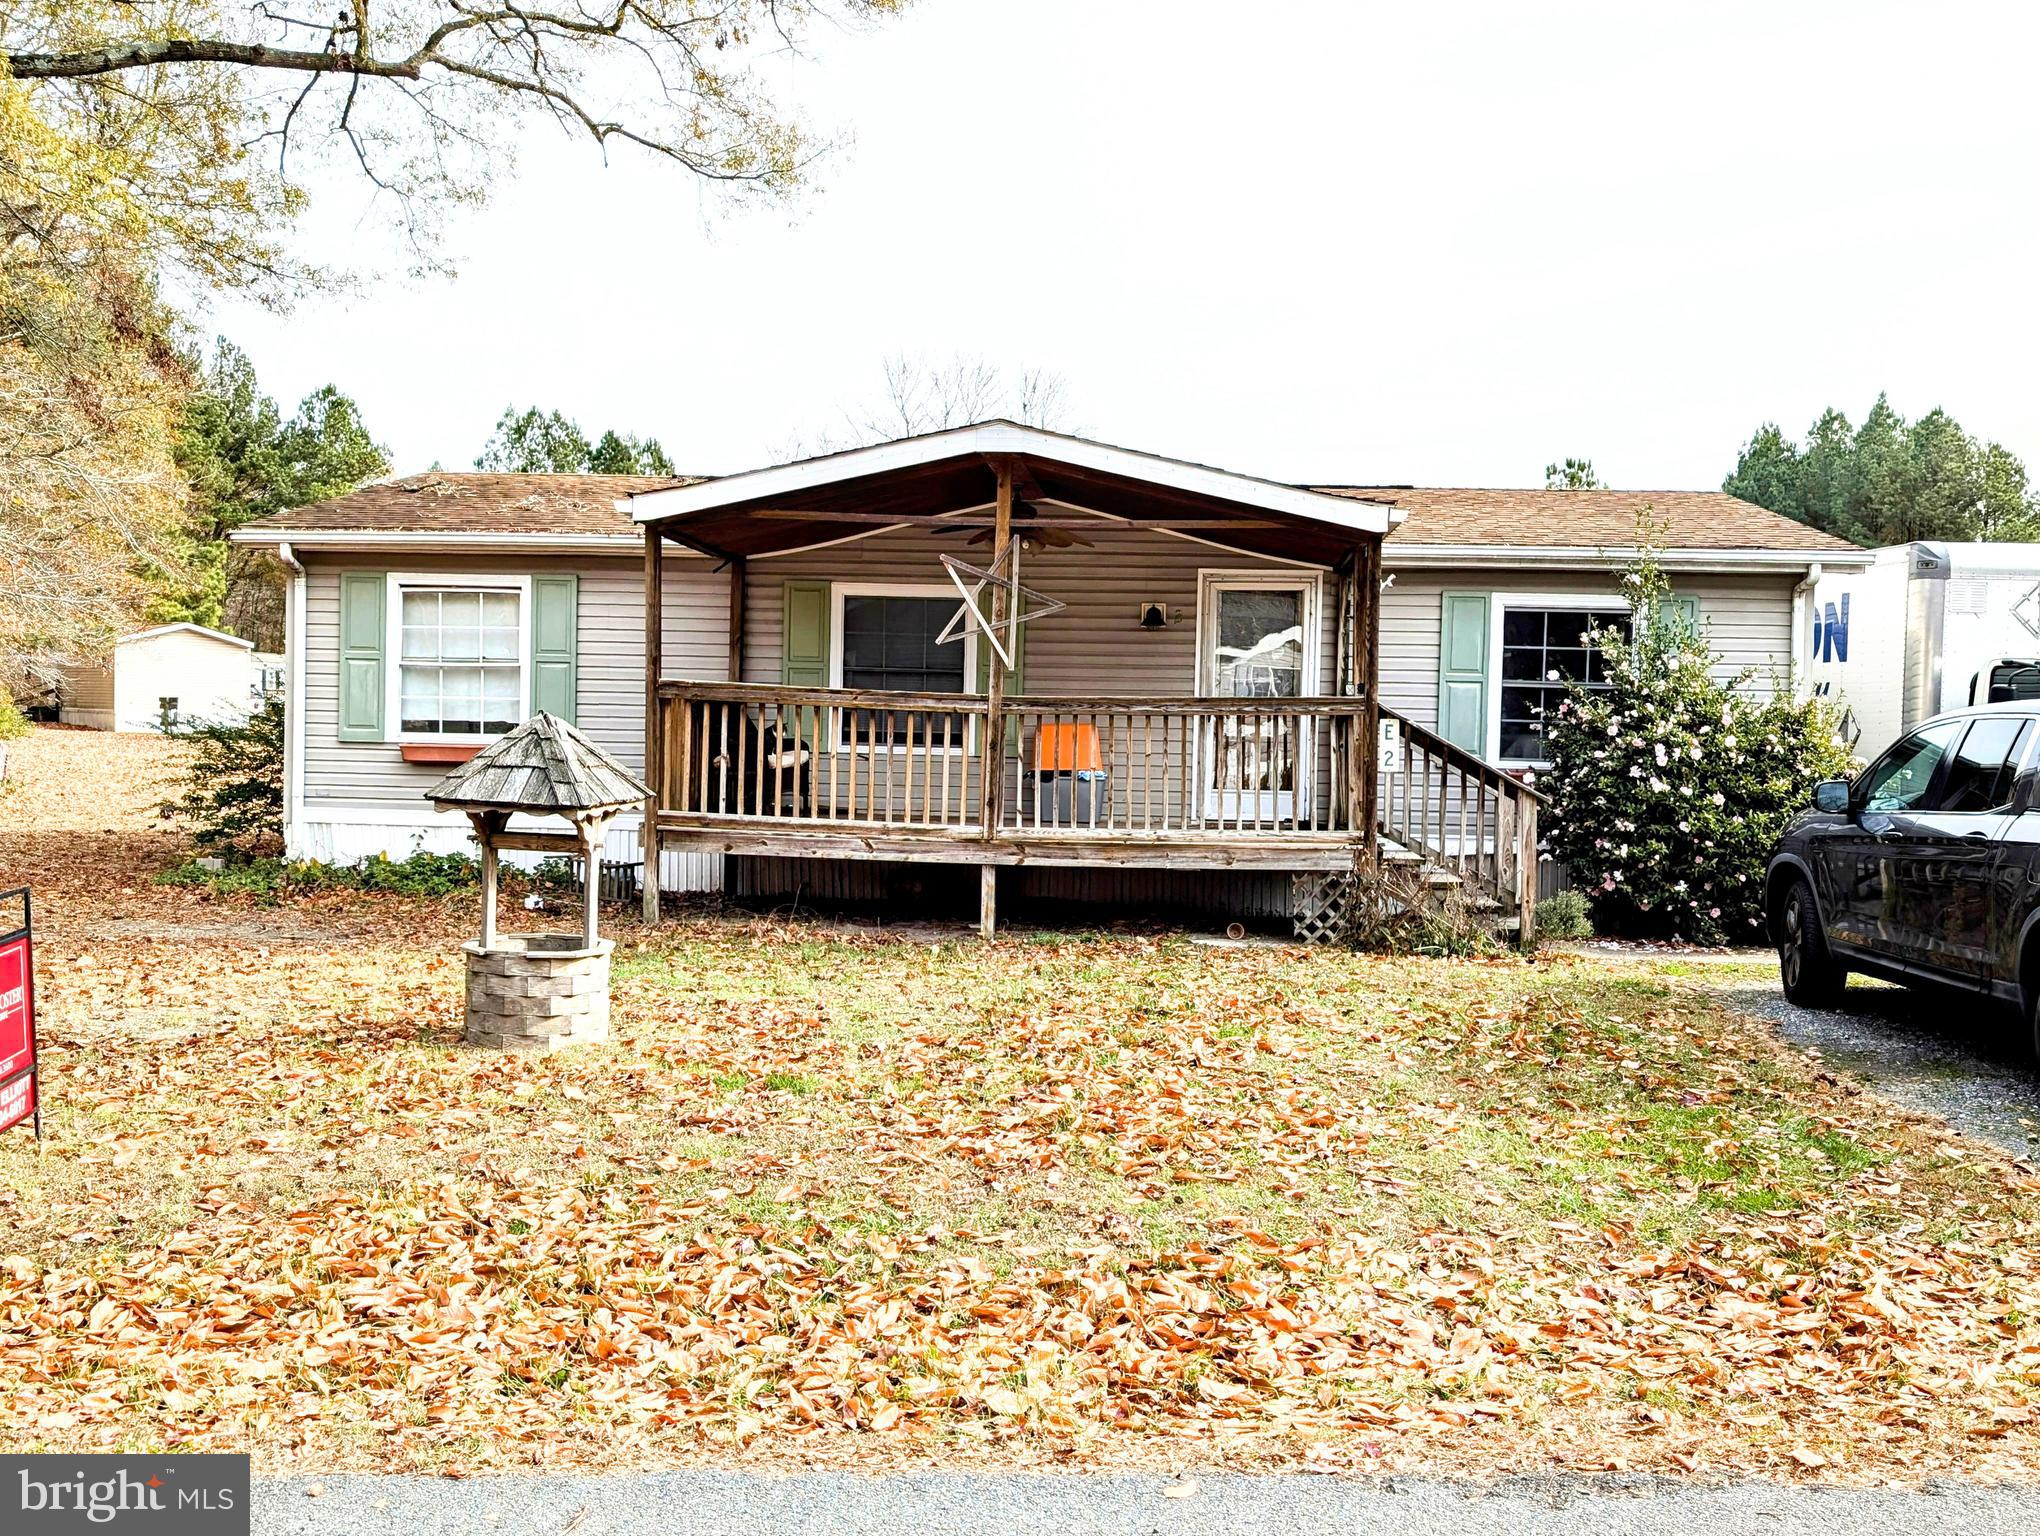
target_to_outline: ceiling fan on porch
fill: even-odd
[[[1014,535],[1026,543],[1045,549],[1059,549],[1080,546],[1095,547],[1094,541],[1073,530],[1054,526],[1036,527],[1016,521],[1013,528]],[[973,532],[967,542],[974,545],[992,543],[996,532],[991,528],[981,528]]]

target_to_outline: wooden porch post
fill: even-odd
[[[995,651],[987,657],[987,716],[980,743],[980,791],[981,838],[988,843],[996,837],[1002,810],[1005,725],[1003,710],[1006,670]],[[1011,458],[1000,458],[996,464],[996,495],[992,567],[996,571],[1007,553],[1011,535],[1015,470]],[[981,866],[980,899],[980,937],[990,941],[996,929],[996,867],[988,862]],[[1011,579],[1005,586],[994,584],[990,593],[990,618],[995,626],[1009,610],[1007,586],[1016,585]]]
[[[481,845],[481,897],[482,905],[479,940],[484,951],[494,949],[496,941],[496,913],[499,883],[499,855],[493,839],[493,829],[485,825],[485,817],[472,817]]]
[[[597,943],[599,931],[600,854],[603,834],[603,824],[598,820],[579,827],[584,846],[584,900],[583,927],[584,947],[592,949]]]
[[[479,939],[482,950],[494,949],[497,940],[496,915],[499,886],[500,859],[496,839],[507,825],[507,813],[487,811],[469,811],[469,817],[481,849],[482,908]]]
[[[1354,598],[1352,614],[1353,631],[1349,641],[1355,690],[1363,699],[1355,720],[1352,753],[1356,764],[1357,796],[1353,806],[1354,830],[1358,833],[1357,864],[1370,874],[1375,868],[1378,853],[1379,735],[1379,602],[1382,541],[1376,536],[1357,546],[1353,564]]]
[[[733,556],[729,562],[729,617],[727,667],[728,679],[733,682],[746,681],[745,628],[746,613],[747,560],[742,556]]]
[[[658,685],[662,668],[663,592],[662,552],[664,539],[655,523],[645,524],[645,680],[644,755],[645,781],[650,791],[645,802],[641,838],[643,858],[642,872],[643,918],[648,923],[658,922],[661,908],[659,878],[660,837],[658,823],[663,772],[663,734]]]

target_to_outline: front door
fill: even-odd
[[[1205,697],[1268,700],[1302,697],[1317,692],[1316,581],[1285,575],[1209,576],[1202,589],[1198,692]],[[1313,740],[1308,719],[1263,709],[1235,714],[1217,713],[1203,724],[1199,746],[1207,818],[1246,825],[1292,820],[1311,792]]]

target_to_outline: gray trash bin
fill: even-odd
[[[1036,782],[1037,812],[1040,826],[1075,827],[1092,825],[1094,814],[1102,820],[1106,812],[1108,775],[1104,770],[1070,770],[1038,773]]]

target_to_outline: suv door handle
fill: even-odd
[[[1991,842],[1991,835],[1987,832],[1980,830],[1974,830],[1963,834],[1963,840],[1970,842]]]

